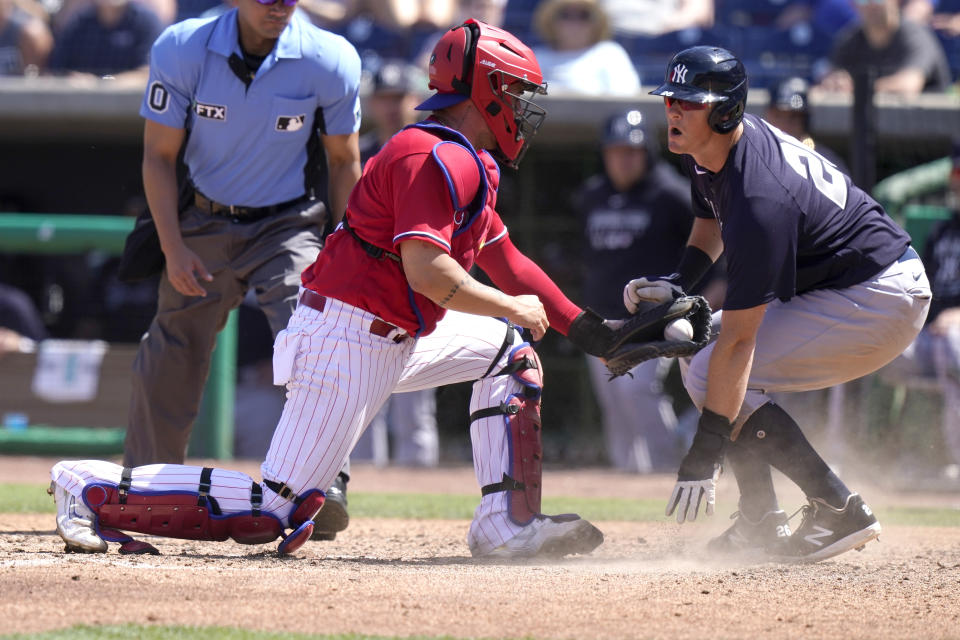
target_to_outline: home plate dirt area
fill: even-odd
[[[605,542],[591,554],[554,561],[489,562],[471,559],[465,540],[468,521],[353,517],[350,527],[331,542],[309,542],[293,557],[277,558],[274,544],[253,546],[144,537],[160,549],[161,556],[120,556],[114,544],[106,555],[65,554],[51,514],[3,514],[0,518],[0,615],[6,633],[27,633],[85,625],[133,624],[218,626],[277,632],[352,633],[391,636],[448,636],[458,638],[828,638],[960,638],[960,527],[885,526],[879,542],[815,565],[737,564],[707,556],[704,543],[727,527],[736,504],[735,481],[722,478],[716,516],[682,526],[665,517],[653,522],[593,522],[605,533]],[[667,498],[673,483],[670,475],[638,476],[603,470],[546,469],[545,496]],[[350,492],[477,493],[472,469],[467,466],[426,470],[354,466]],[[960,495],[887,492],[855,484],[876,511],[895,506],[958,508]],[[0,459],[0,483],[43,484],[54,460],[39,458]],[[259,476],[256,462],[233,462],[224,465]],[[792,511],[802,499],[786,490],[783,503]]]

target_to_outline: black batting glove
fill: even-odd
[[[705,511],[707,516],[714,515],[716,484],[726,446],[730,439],[732,424],[727,418],[705,408],[698,423],[698,428],[690,448],[680,465],[677,481],[664,513],[668,516],[677,510],[677,523],[696,520],[701,502],[706,501]]]

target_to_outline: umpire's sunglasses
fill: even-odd
[[[299,0],[255,0],[260,4],[266,6],[271,6],[275,4],[279,1],[285,6],[288,7],[295,6]]]
[[[710,103],[702,103],[683,100],[664,96],[664,102],[667,108],[671,108],[676,102],[683,111],[692,111],[705,109],[711,106]]]

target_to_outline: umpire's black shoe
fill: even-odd
[[[758,521],[752,521],[738,510],[730,517],[735,520],[733,525],[718,536],[708,542],[707,549],[714,554],[757,560],[767,560],[782,555],[791,533],[786,513],[781,510],[766,512]]]
[[[881,527],[873,513],[858,494],[853,493],[847,499],[843,508],[836,508],[819,498],[808,498],[809,504],[803,507],[803,519],[800,526],[792,535],[789,542],[787,560],[803,562],[814,562],[829,558],[853,549],[861,550],[867,542],[874,540],[880,535]]]
[[[341,472],[337,476],[332,485],[325,493],[326,497],[324,505],[313,520],[315,525],[311,540],[331,541],[335,539],[337,532],[345,530],[349,523],[349,516],[347,509],[346,485],[349,477]]]

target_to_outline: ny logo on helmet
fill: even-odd
[[[688,70],[684,64],[679,64],[675,66],[672,73],[671,82],[680,84],[684,84],[686,75]]]

